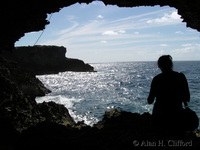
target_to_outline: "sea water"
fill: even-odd
[[[91,64],[97,72],[64,72],[56,74],[36,76],[44,83],[44,85],[48,88],[53,92],[43,97],[38,97],[36,100],[38,103],[51,101],[65,105],[71,115],[75,121],[84,121],[87,125],[92,125],[96,123],[103,118],[104,112],[115,108],[130,112],[144,113],[145,112],[152,112],[153,105],[149,105],[147,102],[147,99],[150,88],[151,82],[154,76],[160,73],[160,71],[157,67],[156,62],[119,62],[117,63],[101,63]],[[191,95],[191,101],[189,104],[190,108],[195,111],[200,119],[200,61],[178,61],[174,63],[174,70],[180,72],[184,73],[188,81],[189,86]]]

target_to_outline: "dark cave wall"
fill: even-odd
[[[66,7],[78,2],[81,3],[86,3],[88,4],[95,0],[42,0],[26,1],[17,0],[13,1],[0,1],[0,16],[1,20],[0,37],[0,50],[2,49],[6,50],[10,50],[14,47],[14,43],[22,37],[23,37],[25,33],[43,30],[48,23],[47,19],[47,14],[58,12],[61,8]],[[157,5],[174,7],[178,9],[178,13],[182,16],[183,22],[187,22],[187,27],[190,27],[199,31],[200,31],[200,9],[198,8],[200,5],[200,0],[100,0],[106,5],[116,5],[120,7],[128,7],[149,6],[153,6]]]

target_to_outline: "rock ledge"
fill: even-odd
[[[91,65],[87,64],[86,64],[81,60],[78,59],[66,58],[65,55],[67,51],[65,47],[61,46],[27,46],[29,47],[23,46],[25,47],[17,47],[11,52],[3,51],[2,54],[6,59],[12,60],[18,62],[19,65],[25,69],[30,71],[38,75],[45,74],[49,74],[67,71],[81,71],[85,72],[90,71],[94,71],[94,69]]]

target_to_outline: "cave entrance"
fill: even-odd
[[[96,1],[88,5],[86,4],[75,4],[68,7],[64,8],[58,13],[53,14],[53,16],[42,37],[37,44],[40,45],[55,45],[64,46],[68,49],[67,56],[79,58],[89,63],[96,62],[134,61],[143,61],[156,60],[161,54],[170,54],[177,60],[196,60],[199,58],[200,54],[197,50],[200,48],[199,41],[199,33],[193,29],[187,28],[178,14],[176,9],[168,7],[161,7],[157,6],[153,7],[145,7],[123,8],[110,5],[106,6],[101,2]],[[37,39],[40,33],[32,33],[28,34],[15,44],[16,46],[23,45],[32,45]]]
[[[171,54],[175,60],[200,60],[198,49],[200,48],[198,32],[186,27],[177,13],[176,9],[168,7],[148,7],[126,8],[119,8],[115,6],[105,6],[100,2],[94,2],[89,5],[81,4],[83,5],[76,4],[64,9],[52,16],[51,23],[47,28],[42,38],[38,43],[41,45],[55,45],[64,46],[68,48],[67,56],[79,58],[87,62],[105,62],[128,61],[139,61],[156,60],[162,54]],[[133,64],[135,71],[127,67],[127,64],[114,64],[112,69],[103,70],[111,64],[100,64],[102,65],[94,64],[104,71],[97,73],[82,73],[66,72],[55,75],[47,75],[41,76],[38,78],[46,84],[53,92],[46,97],[38,99],[37,102],[48,101],[54,101],[63,104],[69,109],[72,116],[78,121],[84,120],[90,124],[96,123],[106,110],[119,107],[128,111],[136,112],[149,111],[151,107],[146,105],[146,99],[152,74],[145,75],[150,72],[156,73],[154,66],[145,68],[147,72],[142,72],[143,63],[139,67]],[[21,40],[34,43],[38,37],[37,33],[33,33]],[[118,71],[115,67],[120,65],[122,66]],[[33,41],[34,34],[37,36]],[[198,95],[197,91],[194,95]]]

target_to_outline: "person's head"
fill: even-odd
[[[158,66],[161,70],[162,72],[171,71],[173,67],[172,57],[169,55],[164,55],[160,57],[157,62]]]

